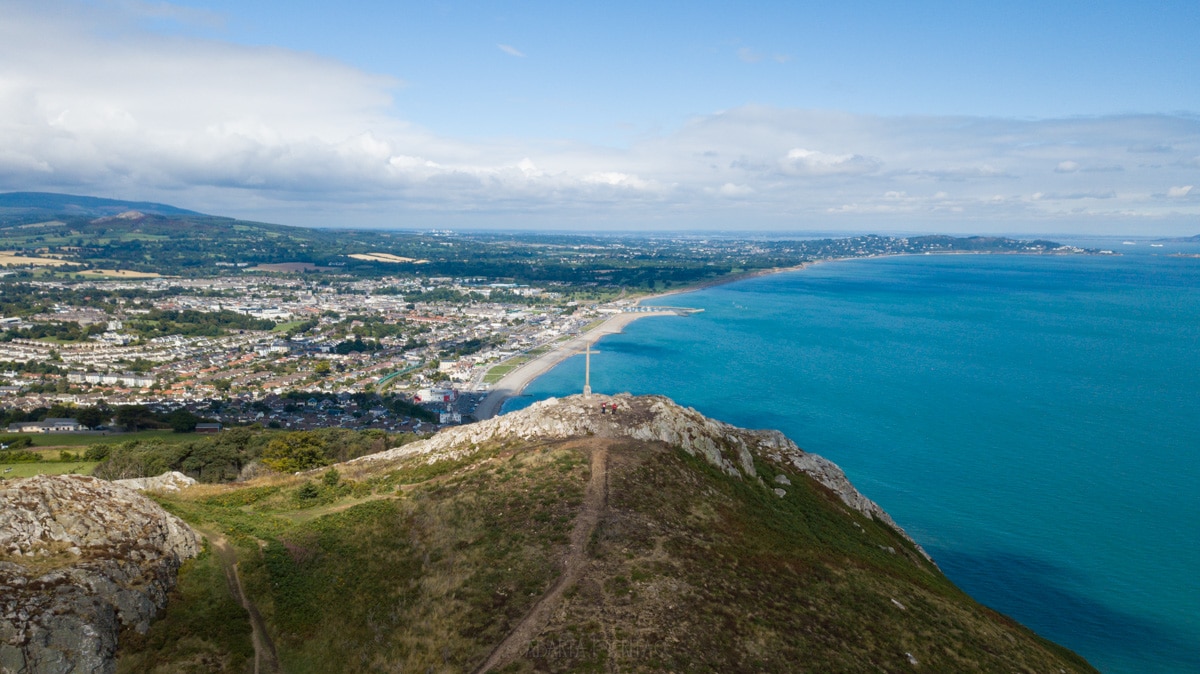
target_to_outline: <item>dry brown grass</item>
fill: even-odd
[[[356,260],[392,263],[398,264],[405,263],[426,264],[429,260],[420,260],[412,258],[398,256],[387,253],[371,253],[367,254],[351,254],[347,256]]]
[[[19,255],[14,251],[0,251],[0,266],[11,265],[23,265],[55,267],[66,266],[77,266],[81,263],[56,259],[37,257],[32,257]]]

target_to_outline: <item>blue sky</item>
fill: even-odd
[[[1200,231],[1200,3],[1009,2],[685,3],[353,3],[76,1],[0,2],[0,190],[39,189],[163,201],[204,211],[304,225],[593,229],[733,229],[1170,234]]]

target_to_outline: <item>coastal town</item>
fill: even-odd
[[[117,302],[111,313],[89,306],[56,305],[46,314],[1,323],[11,336],[47,323],[74,323],[90,334],[78,342],[16,338],[0,343],[0,360],[10,368],[0,373],[4,406],[30,410],[53,407],[143,405],[161,413],[181,408],[225,425],[255,424],[294,430],[333,426],[419,432],[475,418],[476,406],[504,376],[617,315],[645,316],[632,298],[603,303],[554,302],[557,294],[544,288],[449,278],[391,279],[330,284],[325,280],[237,277],[198,280],[92,281],[72,285],[73,291],[110,295],[127,290],[158,297]],[[186,311],[210,314],[226,312],[275,323],[271,329],[228,329],[216,336],[169,335],[145,338],[128,329],[143,316]],[[436,423],[393,415],[385,406],[361,406],[362,394],[399,394],[437,414]],[[499,290],[511,297],[545,299],[549,302],[517,304],[488,299]],[[405,297],[423,294],[453,299],[409,302]],[[43,282],[43,292],[62,286],[56,282]]]
[[[77,431],[121,431],[139,425],[115,416],[123,408],[142,410],[161,428],[172,413],[185,431],[257,426],[266,429],[304,430],[333,427],[419,434],[496,415],[507,398],[520,393],[529,381],[633,320],[654,315],[689,315],[693,309],[642,305],[647,298],[828,260],[886,255],[971,253],[1078,254],[1088,251],[1051,242],[988,238],[862,236],[824,239],[457,234],[445,231],[419,233],[310,230],[193,216],[162,216],[127,210],[111,216],[43,220],[39,210],[0,228],[0,244],[10,249],[0,257],[0,405],[10,432],[58,432],[75,423]],[[87,423],[76,418],[81,410],[102,410]]]

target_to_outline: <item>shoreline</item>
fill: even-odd
[[[519,396],[530,383],[567,359],[582,352],[588,344],[593,344],[606,335],[621,333],[627,325],[639,319],[658,316],[678,316],[674,310],[640,312],[622,312],[611,315],[594,328],[557,344],[548,352],[523,364],[505,375],[495,383],[477,407],[473,415],[478,422],[498,415],[505,401],[513,397]],[[757,270],[706,281],[695,285],[644,296],[633,300],[633,306],[642,307],[642,302],[696,291],[761,276],[802,270],[825,261],[817,260],[794,266]],[[654,305],[644,305],[650,308]]]
[[[548,352],[523,364],[505,375],[494,385],[477,407],[473,415],[476,420],[480,421],[497,416],[506,400],[520,395],[530,383],[570,357],[582,353],[587,344],[593,344],[605,335],[621,333],[627,325],[638,319],[656,316],[679,315],[672,311],[652,311],[648,312],[623,312],[614,314],[592,329],[557,344]],[[683,294],[764,276],[804,270],[820,264],[850,260],[936,255],[983,255],[1004,254],[1017,255],[1030,254],[1022,252],[947,251],[943,252],[906,253],[828,258],[808,261],[794,266],[762,269],[740,273],[633,299],[633,306],[654,307],[641,302]]]
[[[657,316],[679,315],[672,311],[655,311],[651,312],[621,312],[612,315],[590,330],[558,343],[549,351],[517,367],[497,381],[477,407],[473,415],[479,421],[497,416],[504,402],[521,394],[530,383],[567,359],[582,352],[588,344],[593,344],[605,335],[621,333],[627,325],[642,318]]]

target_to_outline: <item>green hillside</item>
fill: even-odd
[[[186,566],[175,598],[148,635],[124,640],[119,671],[253,671],[255,656],[261,671],[314,672],[608,671],[819,672],[850,671],[1093,671],[1083,659],[973,601],[942,575],[905,536],[881,520],[850,509],[838,494],[789,463],[787,452],[754,451],[750,480],[678,444],[606,432],[608,420],[584,419],[598,431],[571,438],[527,430],[553,427],[527,410],[463,430],[459,439],[392,450],[383,459],[340,464],[335,470],[227,486],[206,485],[161,500],[165,506],[207,534],[211,552]],[[624,399],[631,428],[663,428],[653,399]],[[239,581],[249,612],[231,598],[229,577]],[[259,630],[257,657],[246,646],[253,625]],[[567,409],[572,414],[590,414],[590,406]]]

